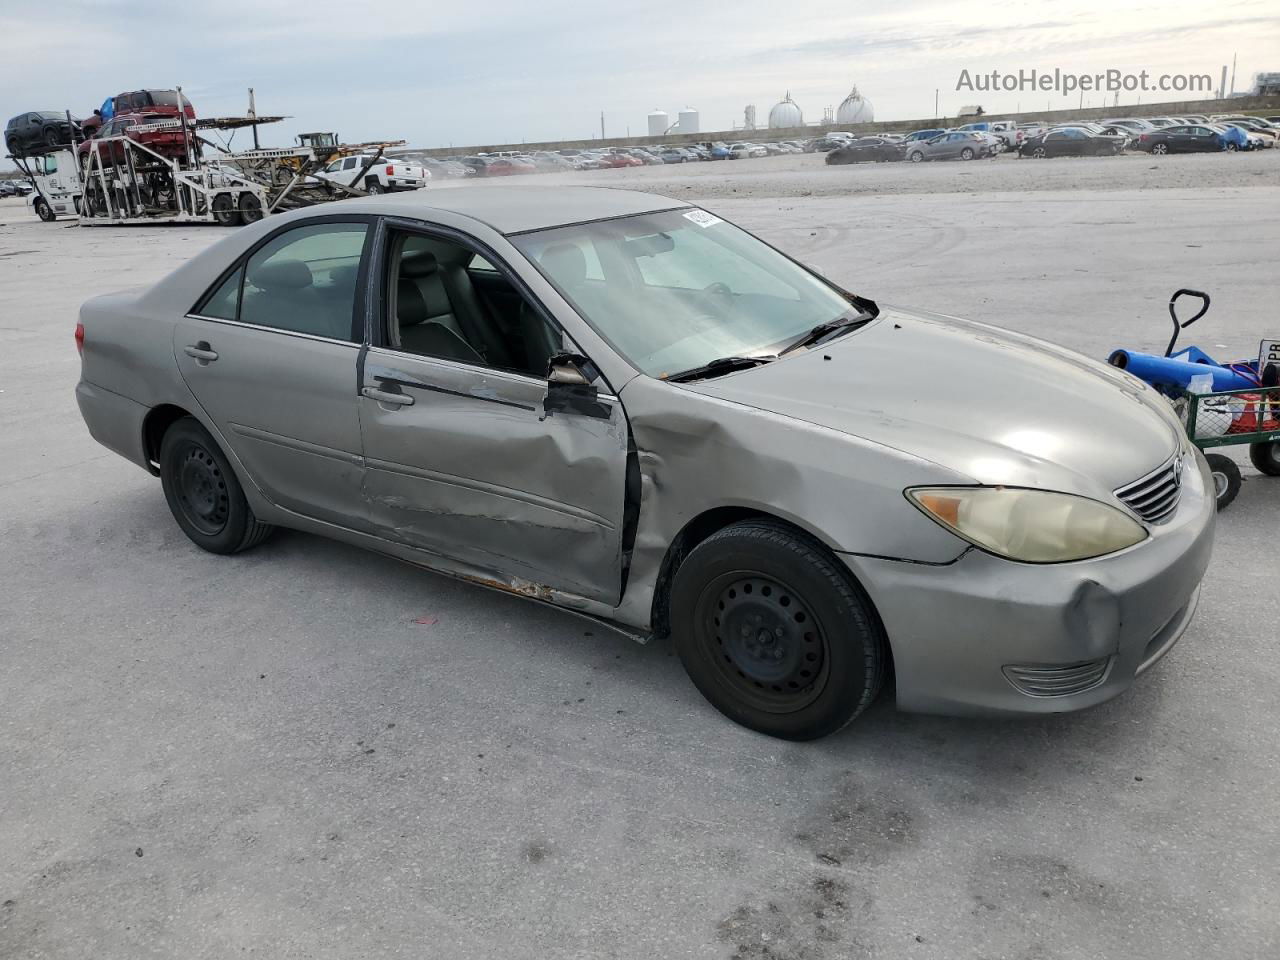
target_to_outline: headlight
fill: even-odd
[[[1142,541],[1148,535],[1143,526],[1122,510],[1088,498],[1058,492],[1002,487],[938,487],[908,489],[907,497],[926,514],[961,537],[990,552],[1014,560],[1033,563],[1053,563],[1086,559],[1116,552]]]

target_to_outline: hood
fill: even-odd
[[[980,483],[1022,486],[1102,496],[1158,468],[1181,447],[1181,430],[1170,406],[1153,389],[1120,370],[1046,342],[985,324],[886,307],[872,324],[820,346],[759,367],[687,385],[698,392],[844,432],[928,460]]]

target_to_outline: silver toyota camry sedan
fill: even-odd
[[[175,520],[198,547],[234,555],[283,527],[328,536],[610,623],[640,638],[670,636],[695,686],[725,715],[756,730],[794,740],[821,737],[849,723],[891,682],[901,709],[932,712],[1030,714],[1076,710],[1116,696],[1165,654],[1189,625],[1210,554],[1215,516],[1205,465],[1165,401],[1129,374],[1047,343],[978,322],[888,307],[838,286],[722,218],[674,199],[605,188],[472,187],[346,201],[267,219],[222,240],[149,289],[98,297],[81,308],[79,407],[93,437],[158,477]]]

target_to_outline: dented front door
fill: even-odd
[[[373,347],[365,358],[360,405],[366,465],[365,498],[370,515],[382,535],[451,559],[519,591],[537,593],[549,588],[613,604],[619,601],[627,436],[621,401],[605,396],[588,409],[543,411],[546,382],[512,373]]]

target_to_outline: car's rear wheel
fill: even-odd
[[[1156,143],[1151,147],[1151,152],[1156,155],[1165,155],[1168,151],[1167,145],[1163,143]]]
[[[262,219],[264,215],[262,204],[259,198],[251,193],[242,193],[239,199],[238,208],[240,217],[245,224],[255,223]]]
[[[974,159],[975,154],[974,149],[966,147],[960,152],[960,159],[966,161]]]
[[[219,225],[232,226],[240,223],[240,218],[234,197],[228,193],[219,193],[212,199],[211,208],[214,219]]]
[[[42,198],[37,198],[33,204],[35,212],[40,219],[45,222],[51,222],[55,220],[56,216],[54,212],[47,202]]]
[[[813,538],[776,522],[752,520],[731,525],[695,547],[677,570],[671,598],[672,629],[676,648],[692,681],[712,705],[734,721],[763,733],[790,740],[816,739],[841,729],[866,708],[880,690],[887,657],[883,630],[866,597],[829,552]]]
[[[366,183],[366,192],[370,195],[380,195],[385,193],[385,189],[379,181],[375,180],[371,180]]]
[[[1270,476],[1280,476],[1280,441],[1270,441],[1251,444],[1249,450],[1250,460],[1259,471]]]
[[[59,131],[56,127],[51,126],[45,128],[43,138],[46,145],[50,147],[56,146],[63,142],[63,138]]]
[[[159,458],[162,486],[170,509],[179,526],[194,543],[208,551],[220,554],[236,553],[257,545],[273,532],[274,527],[257,520],[230,465],[211,435],[194,418],[184,417],[171,424],[162,439]]]
[[[1238,145],[1232,142],[1228,142],[1226,145],[1226,150],[1230,152],[1234,152],[1238,151]]]
[[[1222,454],[1210,453],[1205,455],[1211,472],[1217,509],[1222,510],[1235,499],[1240,489],[1242,481],[1240,470],[1233,460]]]

